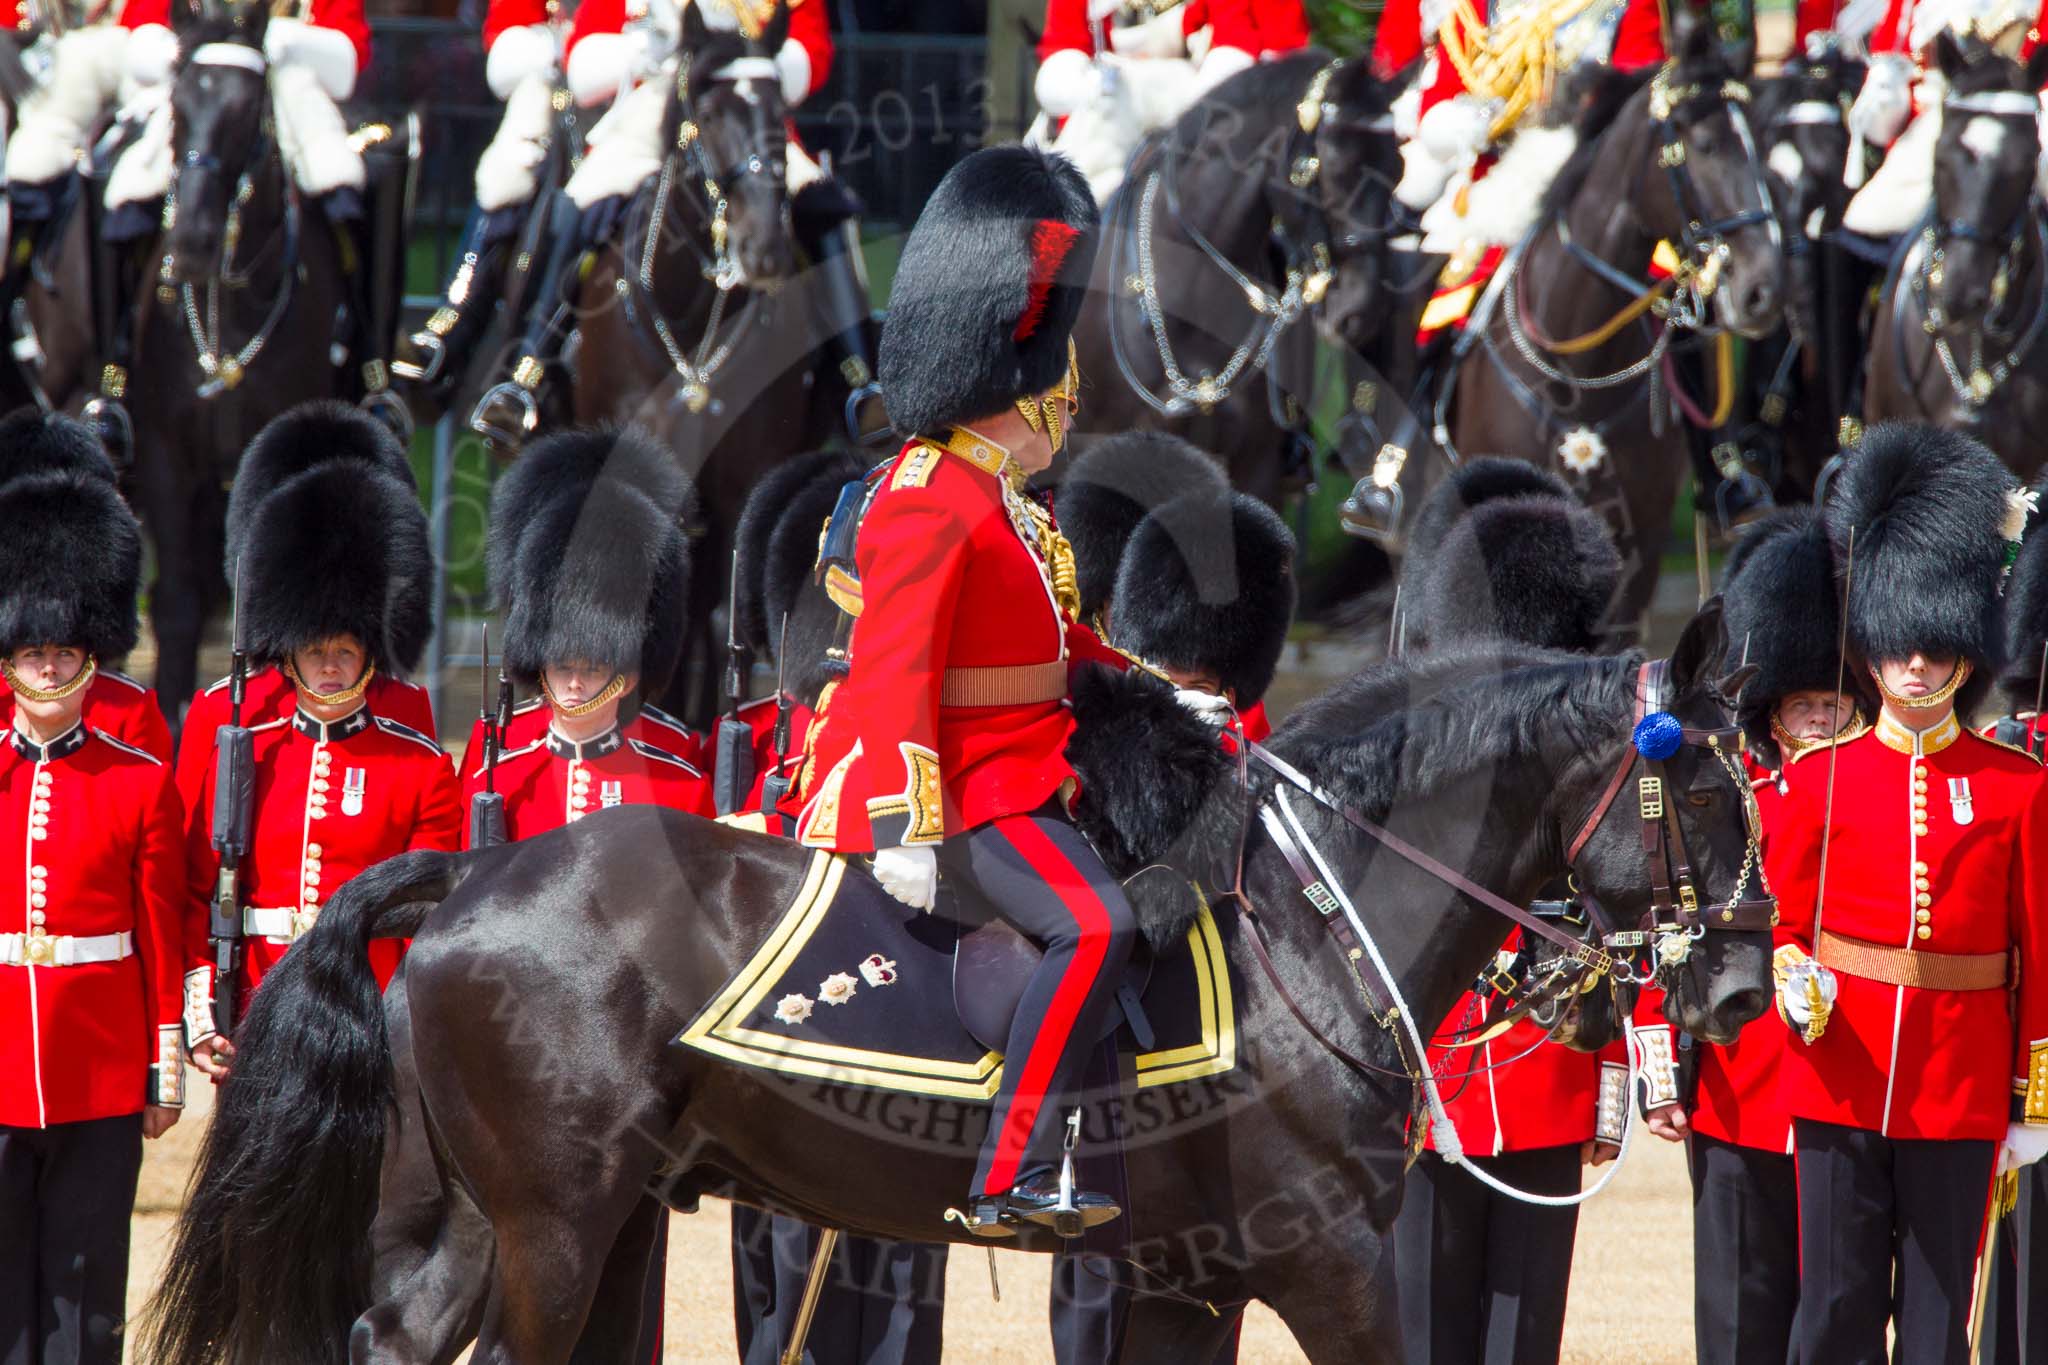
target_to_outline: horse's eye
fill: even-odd
[[[1696,791],[1687,793],[1685,800],[1694,807],[1704,808],[1712,804],[1716,794],[1714,790],[1710,789],[1705,791]]]

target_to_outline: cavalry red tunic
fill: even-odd
[[[252,991],[341,883],[379,861],[410,849],[457,849],[463,824],[456,779],[446,755],[426,736],[364,708],[325,726],[300,712],[254,727],[253,838],[243,870],[246,941],[242,989]],[[210,845],[213,774],[209,767],[188,821],[189,891],[195,914],[188,938],[194,966],[211,968],[206,938],[206,904],[213,892],[219,862]],[[397,940],[375,940],[369,957],[380,985],[388,983],[403,951]]]
[[[1075,780],[1063,752],[1073,723],[1065,702],[1071,637],[1092,635],[1069,622],[1054,599],[1032,506],[1009,482],[1014,465],[1000,448],[963,429],[947,444],[912,439],[889,468],[861,527],[855,552],[863,606],[849,640],[850,675],[835,690],[816,735],[817,784],[804,809],[798,837],[813,846],[863,853],[900,843],[930,845],[1004,815],[1034,812]]]
[[[516,841],[577,821],[596,811],[615,805],[656,805],[709,817],[713,814],[710,780],[703,772],[679,756],[617,729],[580,744],[548,731],[500,755],[492,781],[505,800],[507,838]],[[473,795],[484,789],[483,754],[480,746],[466,754],[461,796],[465,811]]]
[[[788,40],[799,44],[808,59],[809,83],[803,97],[807,99],[824,85],[830,73],[833,49],[827,0],[793,0],[788,6]],[[573,27],[564,49],[565,60],[580,41],[594,34],[622,34],[629,20],[643,18],[647,12],[647,0],[582,0],[576,11]],[[486,44],[495,37],[495,31],[486,28]],[[539,22],[527,19],[510,22]]]
[[[1190,0],[1183,10],[1183,33],[1191,34],[1206,26],[1211,29],[1211,49],[1233,47],[1256,57],[1266,53],[1285,54],[1307,46],[1310,36],[1302,0]],[[1041,62],[1055,52],[1070,50],[1092,56],[1099,50],[1096,38],[1107,23],[1089,21],[1090,0],[1048,0],[1045,25],[1037,53]]]
[[[311,0],[306,17],[309,25],[335,30],[348,37],[355,49],[358,74],[368,68],[371,52],[371,36],[363,0]],[[172,26],[172,0],[126,0],[119,22],[126,28],[134,29],[149,25]]]
[[[177,787],[189,811],[202,785],[211,775],[215,732],[230,720],[229,679],[223,678],[196,695],[188,708],[178,744],[176,771]],[[393,720],[432,739],[436,734],[430,696],[424,687],[379,673],[365,691],[365,702],[372,714]],[[274,664],[251,670],[245,681],[242,723],[249,727],[290,717],[297,711],[296,687]]]
[[[170,733],[154,690],[121,673],[101,667],[88,687],[82,715],[83,723],[168,764],[174,752]],[[13,695],[4,678],[0,678],[0,726],[10,726],[14,710]]]
[[[1918,738],[1885,715],[1870,732],[1838,745],[1823,932],[1906,953],[2016,956],[2018,987],[1957,990],[1892,984],[1855,973],[1824,945],[1817,957],[1834,968],[1839,994],[1820,1040],[1786,1045],[1781,1072],[1782,1094],[1791,1115],[1906,1138],[2002,1140],[2018,1094],[2025,1095],[2027,1117],[2048,1118],[2048,865],[2048,789],[2037,761],[1964,730],[1952,717]],[[1766,863],[1784,918],[1777,937],[1812,953],[1826,783],[1804,773],[1790,785]]]
[[[1662,7],[1658,0],[1627,0],[1615,31],[1610,52],[1604,55],[1588,54],[1588,59],[1600,60],[1620,71],[1633,71],[1662,63],[1667,57],[1662,34]],[[1439,59],[1433,80],[1423,93],[1420,107],[1423,112],[1456,95],[1467,92],[1454,62]]]
[[[0,883],[8,899],[0,918],[0,1126],[35,1127],[136,1114],[144,1107],[151,1064],[181,1065],[178,1024],[184,929],[185,866],[180,815],[168,765],[148,754],[83,725],[41,750],[13,731],[0,749]]]

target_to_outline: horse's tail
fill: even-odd
[[[345,1364],[352,1322],[369,1306],[371,1261],[368,1234],[376,1206],[385,1134],[393,1112],[392,1073],[381,994],[366,953],[371,938],[409,936],[466,876],[476,856],[419,850],[380,863],[342,885],[305,937],[266,976],[238,1030],[231,1077],[221,1087],[163,1276],[144,1323],[144,1359],[162,1365]]]

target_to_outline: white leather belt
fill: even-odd
[[[90,936],[0,933],[0,965],[61,967],[118,961],[133,955],[133,934],[130,930],[116,933]]]
[[[246,907],[243,913],[243,931],[245,936],[262,938],[276,942],[290,943],[310,929],[318,916],[318,906],[306,907]]]

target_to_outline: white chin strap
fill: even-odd
[[[240,44],[216,42],[202,45],[195,50],[190,59],[192,64],[235,67],[260,75],[267,73],[267,59],[260,50]]]

